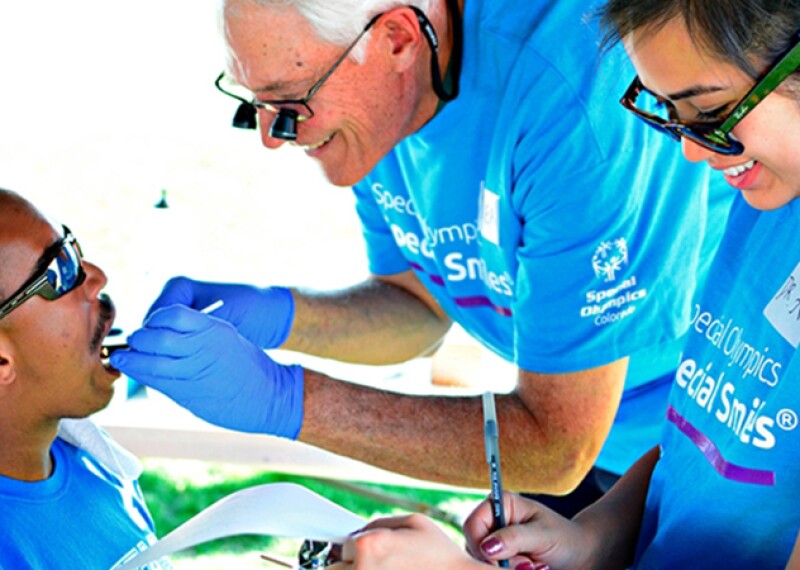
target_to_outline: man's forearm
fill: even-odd
[[[304,442],[390,470],[417,478],[470,487],[487,487],[488,471],[485,461],[482,409],[480,397],[461,397],[407,396],[337,381],[311,371],[305,371],[305,419],[299,438]],[[503,476],[506,489],[534,492],[564,492],[564,473],[574,466],[569,464],[575,455],[574,441],[545,431],[548,422],[534,416],[516,394],[497,397],[498,418],[500,426]],[[593,458],[588,458],[584,470],[591,466]]]
[[[435,312],[417,297],[403,288],[373,279],[345,290],[316,293],[298,290],[292,290],[295,301],[295,318],[290,335],[282,348],[342,361],[366,364],[393,364],[427,354],[435,349],[450,326],[449,320]]]

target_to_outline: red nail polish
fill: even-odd
[[[540,564],[535,564],[529,561],[525,561],[520,563],[515,566],[514,570],[550,570],[548,565]]]
[[[480,547],[483,552],[488,556],[492,556],[497,554],[502,551],[503,547],[502,543],[498,538],[493,537],[486,540],[482,543]]]

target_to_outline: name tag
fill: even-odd
[[[486,188],[482,182],[481,189],[480,208],[479,225],[481,234],[486,240],[495,245],[499,245],[499,195]]]
[[[765,308],[763,314],[779,334],[796,349],[800,343],[800,264],[798,264]]]

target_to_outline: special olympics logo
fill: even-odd
[[[598,278],[602,277],[607,283],[615,280],[618,271],[628,264],[628,249],[626,240],[622,237],[614,240],[602,242],[597,248],[592,258],[592,264],[595,274]]]

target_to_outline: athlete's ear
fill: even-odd
[[[0,330],[0,389],[8,385],[12,384],[16,377],[16,371],[15,360],[13,356],[13,347],[7,334]]]

